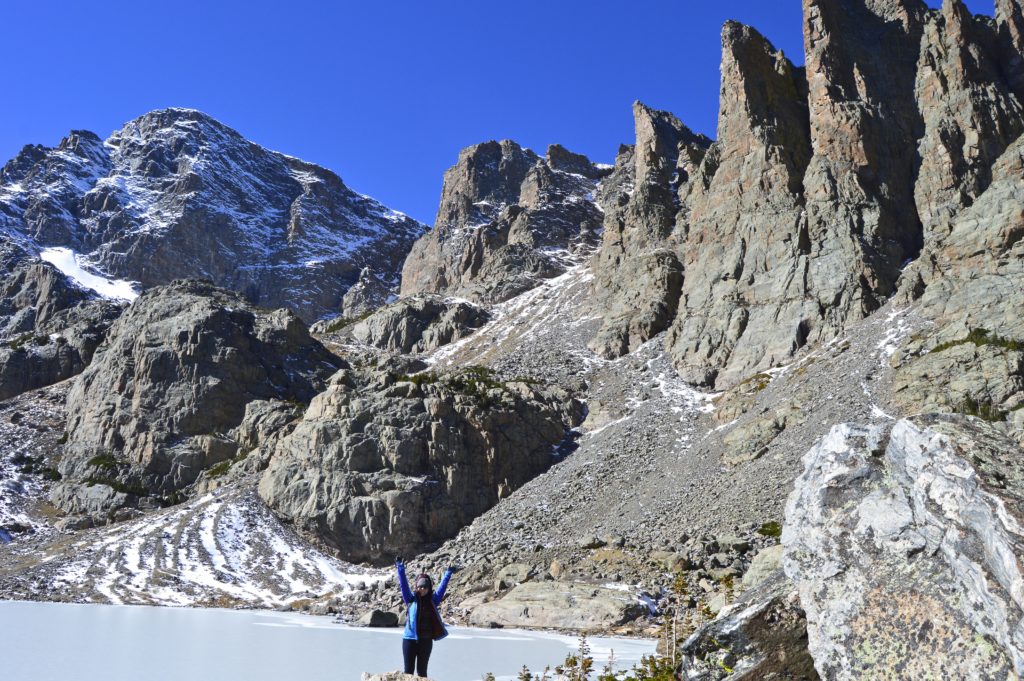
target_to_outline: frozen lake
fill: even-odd
[[[360,629],[335,623],[329,618],[276,612],[14,602],[0,602],[0,631],[3,635],[1,668],[4,681],[65,681],[71,679],[117,681],[174,681],[212,679],[220,681],[358,681],[364,670],[377,673],[401,668],[401,629]],[[435,644],[429,667],[430,676],[441,681],[478,681],[489,671],[499,679],[512,679],[524,663],[534,671],[560,663],[577,644],[574,638],[543,633],[451,627],[449,637]],[[612,648],[619,668],[628,668],[654,650],[654,641],[596,638],[590,640],[598,669],[605,663]]]

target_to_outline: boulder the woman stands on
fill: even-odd
[[[403,600],[408,607],[408,614],[403,639],[403,654],[406,674],[416,674],[421,677],[427,677],[427,666],[434,641],[442,639],[448,635],[437,608],[444,598],[448,583],[453,573],[451,568],[445,571],[437,590],[433,591],[433,583],[430,577],[425,573],[418,576],[415,585],[415,591],[411,590],[406,577],[404,565],[400,559],[395,562]]]

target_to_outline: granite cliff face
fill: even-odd
[[[421,224],[349,189],[336,174],[307,162],[262,148],[207,115],[191,110],[166,108],[131,121],[104,141],[91,132],[74,131],[53,149],[30,145],[0,170],[0,233],[34,254],[47,247],[69,247],[107,275],[138,282],[146,288],[181,278],[204,278],[245,295],[250,302],[267,307],[289,307],[308,322],[342,311],[343,295],[366,267],[387,287],[396,287],[398,272],[411,244],[426,229]]]
[[[604,191],[604,230],[601,248],[594,258],[595,294],[604,318],[601,328],[591,343],[591,348],[604,357],[618,357],[636,348],[667,327],[677,307],[682,283],[682,267],[673,246],[672,234],[679,205],[678,194],[689,184],[711,141],[691,131],[670,113],[654,110],[636,101],[633,106],[636,141],[632,151],[619,154],[612,179],[623,176]]]
[[[753,29],[729,22],[722,31],[723,58],[718,137],[685,193],[686,212],[679,217],[678,248],[685,277],[678,309],[666,342],[684,378],[708,385],[733,382],[766,365],[776,364],[804,343],[806,321],[818,312],[803,274],[811,254],[802,184],[811,153],[804,73]]]

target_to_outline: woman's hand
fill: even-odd
[[[402,570],[406,569],[405,568],[404,564],[401,558],[399,557],[400,558],[396,558],[395,564],[397,569]]]

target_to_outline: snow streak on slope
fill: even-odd
[[[53,590],[70,600],[101,600],[112,603],[171,605],[244,605],[254,607],[276,607],[299,598],[314,598],[329,594],[340,595],[384,579],[380,573],[344,563],[323,554],[280,524],[252,492],[228,491],[220,495],[211,494],[178,507],[151,514],[138,520],[83,534],[74,545],[49,558],[50,566],[36,576],[35,589]]]
[[[44,249],[40,254],[41,259],[52,264],[81,287],[92,290],[107,298],[132,301],[140,295],[135,292],[133,282],[106,278],[86,271],[79,262],[79,258],[71,249],[57,247]]]

